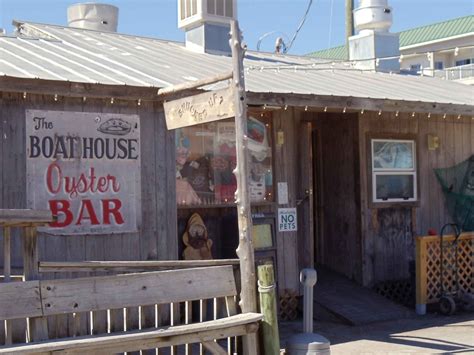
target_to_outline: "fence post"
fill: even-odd
[[[263,354],[270,355],[279,354],[280,350],[278,323],[275,285],[275,282],[273,265],[267,264],[258,266],[258,289],[260,296],[260,308],[264,318],[261,326],[263,338]]]
[[[6,283],[11,281],[11,231],[10,227],[4,226],[3,230],[4,262],[4,282]],[[12,345],[12,325],[11,320],[4,320],[5,338],[5,345]]]
[[[25,281],[34,280],[38,280],[39,278],[38,252],[37,241],[37,230],[35,226],[32,225],[23,227],[23,259],[24,277]],[[30,326],[30,341],[48,340],[48,332],[47,321],[45,317],[29,318]]]
[[[419,315],[426,315],[427,291],[427,257],[426,242],[423,237],[417,237],[416,240],[416,313]]]

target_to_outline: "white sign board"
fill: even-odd
[[[168,130],[191,126],[208,122],[226,119],[235,116],[233,91],[230,87],[226,89],[217,90],[166,102],[164,104],[165,116]]]
[[[140,203],[140,133],[139,116],[133,115],[75,112],[26,110],[27,195],[27,204],[30,209],[48,209],[58,216],[58,221],[39,230],[53,234],[100,234],[136,232],[139,226],[141,208]]]
[[[279,208],[278,211],[278,228],[279,232],[290,232],[297,231],[297,212],[296,208]]]
[[[288,184],[285,182],[279,182],[278,185],[278,203],[279,205],[283,205],[288,204]]]

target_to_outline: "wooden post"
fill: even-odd
[[[11,281],[11,231],[10,227],[4,227],[3,230],[4,259],[4,268],[3,266],[4,274],[4,282],[6,283]],[[12,345],[12,325],[10,320],[4,320],[5,338],[5,345]]]
[[[23,227],[23,259],[24,277],[25,281],[35,280],[39,280],[38,256],[37,239],[37,230],[35,226]],[[29,319],[30,325],[30,341],[39,341],[48,339],[47,319],[43,317]]]
[[[354,0],[346,0],[346,42],[347,58],[349,58],[349,37],[350,37],[354,35],[354,25],[353,16],[354,4]]]
[[[280,354],[280,348],[278,324],[275,281],[273,265],[269,264],[270,265],[262,265],[258,266],[259,293],[260,297],[260,312],[263,314],[264,318],[262,322],[263,348],[263,353],[266,355]]]
[[[242,287],[240,301],[240,305],[243,313],[253,312],[257,312],[256,291],[256,282],[254,258],[254,251],[252,239],[252,226],[250,202],[248,187],[249,186],[248,179],[249,175],[248,160],[247,115],[247,108],[243,62],[244,54],[241,41],[241,33],[237,21],[231,21],[231,35],[230,46],[232,51],[233,69],[233,81],[235,100],[236,147],[237,166],[234,172],[237,182],[236,198],[238,219],[239,235],[239,244],[236,251],[240,260],[241,278],[241,283]],[[244,337],[243,342],[244,352],[250,355],[254,355],[257,350],[256,335],[252,334]]]
[[[423,237],[417,237],[416,240],[416,313],[420,315],[426,315],[427,293],[427,259],[426,242]]]

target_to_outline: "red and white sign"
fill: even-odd
[[[26,115],[27,192],[28,208],[39,209],[48,209],[58,216],[58,221],[40,230],[52,234],[100,234],[137,232],[140,219],[140,137],[139,115],[27,110]]]

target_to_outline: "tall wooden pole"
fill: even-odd
[[[354,31],[353,11],[354,9],[354,0],[346,0],[346,6],[345,4],[346,12],[346,44],[347,56],[349,56],[349,37],[353,36],[355,34]]]
[[[236,146],[237,167],[234,171],[237,182],[237,189],[236,194],[239,234],[239,244],[237,250],[237,254],[240,260],[241,282],[241,290],[240,305],[243,313],[253,312],[257,312],[256,289],[256,281],[254,257],[254,251],[252,239],[252,226],[250,202],[248,188],[249,184],[248,179],[249,175],[248,152],[247,123],[247,109],[243,61],[244,55],[244,49],[242,48],[241,33],[237,21],[231,21],[231,35],[230,46],[232,51],[233,69],[233,82],[235,102]],[[250,355],[253,355],[256,350],[256,339],[255,334],[244,337],[244,352]]]

